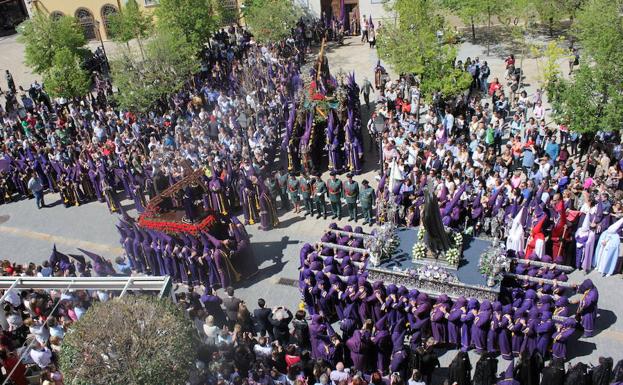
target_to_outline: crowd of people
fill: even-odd
[[[0,372],[0,381],[7,384],[24,385],[35,383],[43,385],[64,385],[64,376],[59,370],[59,354],[64,337],[73,323],[78,321],[95,301],[108,301],[114,295],[105,291],[71,290],[13,290],[3,291],[0,315],[0,364],[3,368]],[[75,276],[79,272],[69,268],[63,257],[68,258],[54,249],[49,260],[40,265],[32,263],[21,265],[5,260],[1,264],[1,275],[17,277],[52,277]],[[114,268],[111,262],[96,257],[95,263],[106,263],[111,272],[122,272],[127,264],[121,261]],[[83,275],[90,275],[92,264],[84,262],[84,257],[75,256],[84,263]]]
[[[268,308],[262,298],[252,314],[229,286],[237,279],[229,258],[250,243],[243,225],[259,224],[264,231],[278,226],[277,206],[299,213],[302,204],[307,214],[341,219],[344,202],[351,221],[358,221],[360,209],[366,224],[393,221],[406,226],[419,226],[425,187],[433,184],[445,226],[462,232],[504,240],[511,256],[611,275],[622,272],[620,238],[623,215],[623,141],[618,131],[580,135],[548,120],[540,90],[529,98],[513,56],[507,59],[502,81],[492,75],[486,61],[468,58],[455,64],[474,77],[469,91],[451,101],[438,95],[429,106],[421,103],[417,77],[406,74],[392,81],[378,64],[374,85],[364,82],[362,90],[367,101],[372,90],[378,99],[367,127],[382,166],[376,192],[367,180],[354,182],[363,154],[362,132],[352,129],[360,116],[346,115],[335,126],[344,131],[325,146],[310,147],[312,157],[300,145],[312,126],[309,116],[295,122],[295,105],[303,86],[302,69],[310,44],[344,32],[334,19],[309,25],[301,21],[287,40],[265,46],[257,45],[243,28],[222,29],[203,53],[203,69],[176,94],[156,102],[150,114],[137,115],[113,105],[111,84],[95,74],[95,93],[73,100],[51,99],[39,82],[17,92],[14,82],[0,112],[3,156],[0,160],[0,203],[33,196],[39,209],[46,206],[45,192],[58,192],[67,208],[95,200],[106,202],[111,212],[122,211],[118,200],[128,196],[142,213],[148,202],[194,170],[205,169],[205,191],[184,190],[169,204],[186,210],[186,219],[192,222],[194,205],[232,220],[225,228],[229,241],[201,237],[165,237],[143,230],[124,215],[119,228],[127,259],[113,264],[95,258],[93,265],[57,255],[43,266],[3,264],[4,275],[74,275],[130,273],[167,274],[188,285],[189,293],[178,294],[208,352],[196,384],[329,385],[431,384],[439,347],[460,349],[449,370],[448,384],[579,383],[578,377],[591,377],[594,385],[623,382],[623,366],[606,359],[591,374],[578,364],[565,373],[566,342],[578,327],[589,338],[596,332],[598,292],[590,279],[573,289],[529,280],[510,282],[498,301],[428,296],[418,291],[365,279],[366,254],[305,246],[300,255],[301,309]],[[64,332],[96,300],[107,300],[107,293],[8,291],[0,315],[3,337],[0,360],[12,382],[25,385],[26,364],[42,369],[42,382],[63,384],[54,362]],[[326,85],[360,95],[358,86],[323,77],[325,64],[320,58],[312,98]],[[518,264],[516,273],[565,283],[564,271],[554,268],[523,268]],[[359,238],[327,233],[322,241],[358,247]],[[364,39],[374,46],[374,23],[364,18],[358,27]],[[331,178],[322,180],[319,161],[308,168],[307,160],[327,155]],[[508,372],[499,377],[496,355],[512,362]],[[473,378],[467,350],[481,352]],[[388,202],[393,199],[399,208],[395,218],[388,218]],[[226,298],[219,298],[214,289],[226,288]],[[581,297],[576,305],[568,299],[576,291]],[[202,296],[193,289],[201,283],[206,288]],[[349,170],[345,182],[338,178],[339,171]],[[240,209],[244,222],[230,215]],[[326,125],[331,135],[334,113]],[[384,122],[382,131],[377,129],[378,116]]]
[[[252,43],[250,35],[243,29],[232,28],[214,35],[214,44],[203,53],[204,69],[181,90],[165,100],[157,101],[149,114],[139,115],[116,107],[109,97],[112,91],[110,83],[97,78],[96,94],[73,100],[49,99],[43,86],[35,82],[23,96],[21,105],[15,98],[7,99],[7,109],[0,111],[3,140],[0,179],[0,199],[5,203],[19,198],[37,196],[37,206],[44,207],[44,192],[59,192],[63,203],[68,207],[95,200],[106,201],[111,212],[120,211],[118,200],[127,197],[134,200],[136,209],[140,212],[144,210],[147,201],[181,179],[188,169],[206,168],[206,183],[210,183],[222,199],[215,201],[207,193],[191,198],[204,201],[205,207],[224,214],[236,208],[243,209],[246,224],[261,223],[266,230],[279,223],[274,216],[267,220],[259,218],[263,207],[255,203],[269,195],[267,181],[278,182],[269,169],[275,159],[288,110],[288,101],[293,98],[300,80],[298,74],[308,48],[305,32],[305,24],[301,22],[292,38],[275,45],[261,46]]]
[[[522,71],[514,66],[514,58],[508,57],[505,84],[495,77],[490,81],[490,68],[477,58],[456,63],[473,76],[472,86],[466,94],[453,100],[436,99],[430,105],[420,106],[417,78],[406,75],[392,81],[384,75],[375,78],[378,91],[378,112],[386,124],[381,134],[370,129],[380,143],[379,155],[384,165],[377,195],[379,221],[387,221],[383,208],[391,198],[400,206],[397,222],[407,226],[418,226],[425,187],[431,182],[435,187],[445,226],[472,234],[510,240],[509,247],[527,258],[534,252],[539,259],[548,254],[555,263],[569,265],[588,272],[594,269],[605,275],[620,273],[623,267],[619,246],[623,216],[623,143],[619,130],[594,134],[571,133],[564,123],[557,124],[545,115],[542,92],[538,90],[530,98],[523,87]],[[369,128],[374,125],[374,116],[370,119]],[[379,74],[385,74],[382,68],[376,67]]]
[[[396,297],[391,287],[387,288],[389,306],[382,308],[371,305],[369,314],[360,306],[349,304],[339,322],[339,333],[333,329],[328,315],[309,314],[302,308],[291,310],[282,306],[271,307],[260,297],[254,309],[236,296],[233,287],[226,288],[221,297],[209,286],[201,292],[191,285],[188,291],[176,294],[178,304],[194,324],[201,342],[196,373],[192,375],[191,384],[230,385],[254,384],[273,385],[302,385],[308,383],[330,385],[414,385],[431,384],[433,378],[444,384],[585,384],[597,385],[618,384],[623,380],[623,366],[609,358],[600,358],[599,366],[591,368],[581,363],[571,366],[565,373],[564,359],[555,356],[546,368],[541,350],[545,335],[554,335],[554,344],[561,343],[556,336],[566,332],[558,328],[554,331],[546,315],[537,321],[526,316],[514,326],[529,332],[510,332],[505,336],[497,335],[500,325],[509,317],[501,314],[495,302],[487,313],[487,305],[467,301],[468,313],[462,312],[459,298],[454,305],[442,296],[434,303],[425,304],[426,299],[420,294],[401,304],[391,299]],[[66,290],[9,290],[4,293],[0,321],[1,335],[0,360],[3,370],[2,375],[16,385],[25,385],[35,377],[44,385],[63,385],[63,375],[58,369],[58,356],[64,335],[95,301],[108,301],[116,294],[103,291]],[[1,263],[3,276],[33,276],[42,277],[99,274],[91,263],[84,263],[84,269],[68,268],[66,256],[54,250],[49,260],[40,265],[33,264],[19,265],[6,261]],[[565,305],[560,298],[554,304],[549,296],[535,296],[533,291],[512,305],[516,314],[529,307],[529,313],[567,315]],[[510,347],[523,346],[518,360],[511,359],[510,369],[498,371],[497,350],[504,350],[505,338]],[[440,350],[460,348],[445,374],[438,372]],[[473,367],[461,344],[465,341],[483,351]],[[128,261],[112,262],[100,260],[110,268],[107,274],[128,272]],[[451,327],[457,312],[461,313],[462,326]],[[418,330],[408,339],[404,338],[410,331],[413,324]],[[369,317],[361,324],[359,316]],[[377,320],[375,314],[384,312]]]

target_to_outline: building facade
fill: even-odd
[[[384,8],[388,0],[344,0],[344,7],[348,17],[348,22],[352,21],[354,15],[357,19],[361,24],[364,14],[367,20],[371,16],[376,26],[380,20],[386,22],[394,17]],[[318,18],[323,14],[329,17],[335,16],[339,18],[340,12],[340,0],[295,0],[306,10],[309,15]]]
[[[111,38],[110,33],[110,26],[109,19],[110,15],[117,13],[125,4],[125,0],[26,0],[30,15],[38,11],[53,17],[66,15],[75,17],[83,28],[85,35],[88,40],[93,40],[97,39],[108,40]],[[158,5],[158,0],[136,0],[140,7],[148,12],[152,12]],[[238,4],[237,0],[223,0],[223,6],[238,10]]]

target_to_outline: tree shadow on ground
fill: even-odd
[[[242,281],[236,286],[240,288],[247,288],[265,279],[275,275],[282,271],[287,262],[288,261],[284,261],[284,252],[288,245],[298,243],[298,241],[291,241],[288,236],[284,236],[280,241],[274,242],[252,242],[251,245],[254,255],[255,262],[259,267],[265,262],[270,261],[272,263],[265,267],[261,268],[255,273]]]
[[[490,27],[485,26],[476,26],[476,38],[474,39],[471,32],[471,28],[467,27],[463,29],[463,41],[472,44],[482,46],[486,55],[486,48],[489,44],[489,52],[488,56],[496,56],[501,59],[506,58],[509,54],[530,56],[530,50],[525,47],[523,42],[513,35],[513,31],[514,24],[497,24]],[[562,38],[566,40],[570,40],[570,26],[569,22],[562,22],[555,25],[550,36],[549,26],[539,24],[528,27],[528,32],[526,35],[526,43],[530,44],[536,42],[545,43]]]

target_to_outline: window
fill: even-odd
[[[222,4],[225,9],[237,9],[238,5],[238,4],[236,0],[222,0]]]
[[[64,16],[63,12],[59,11],[54,11],[50,13],[50,18],[53,20],[57,20]]]
[[[86,40],[93,40],[97,37],[95,29],[95,21],[93,15],[89,9],[83,8],[78,8],[74,15],[78,22],[83,28],[84,33]]]
[[[112,15],[117,14],[117,11],[118,12],[116,7],[110,4],[105,4],[101,9],[101,17],[107,37],[110,38],[112,37],[112,34],[110,30],[110,21],[109,17]]]
[[[144,0],[144,4],[146,7],[155,6],[159,4],[159,0]]]

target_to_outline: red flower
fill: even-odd
[[[202,231],[210,231],[217,222],[218,219],[214,213],[209,214],[201,221],[195,224],[156,220],[149,217],[145,211],[139,218],[138,223],[141,227],[169,233],[187,233],[195,235]]]

